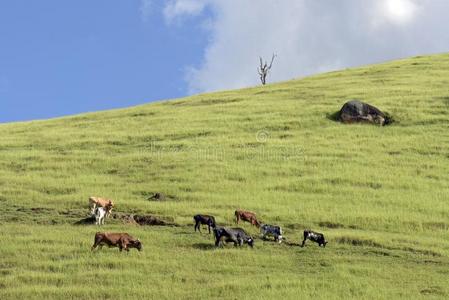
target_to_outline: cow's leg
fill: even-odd
[[[92,251],[98,246],[97,241],[94,241],[94,243],[91,248],[91,252]]]
[[[302,242],[301,247],[304,247],[306,240],[306,238],[304,238]]]
[[[197,230],[198,223],[195,219],[194,231],[196,232]]]
[[[97,203],[92,203],[91,208],[91,214],[94,215],[95,214],[96,204]]]
[[[208,229],[209,235],[211,233],[211,229],[210,224],[206,224],[208,225]]]
[[[100,250],[102,246],[101,242],[101,238],[98,238],[98,240],[95,236],[94,241],[94,243],[92,247],[91,246],[91,251],[92,251],[99,246],[100,246]]]
[[[215,247],[218,247],[220,242],[220,236],[218,232],[219,231],[214,231],[215,243]]]

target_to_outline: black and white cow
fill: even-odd
[[[220,227],[216,227],[215,229],[214,227],[215,242],[215,246],[217,247],[221,245],[223,240],[226,242],[233,242],[235,247],[236,246],[241,246],[245,243],[246,243],[252,248],[254,244],[254,242],[253,238],[249,235],[241,228],[232,228]]]
[[[321,246],[325,247],[328,242],[326,241],[324,236],[322,233],[318,233],[311,230],[304,230],[303,236],[303,240],[301,246],[302,247],[304,247],[306,240],[308,239],[319,244],[320,248]]]
[[[99,206],[101,207],[96,207],[94,210],[94,214],[96,222],[96,225],[104,225],[104,220],[107,214],[108,210],[106,208]]]
[[[204,215],[198,214],[193,217],[193,218],[195,222],[195,226],[194,227],[196,233],[197,228],[200,233],[202,231],[200,230],[201,224],[208,225],[208,230],[210,234],[211,232],[211,227],[214,228],[216,227],[215,219],[214,217],[209,215]]]
[[[283,236],[281,235],[283,234],[282,231],[281,227],[267,224],[263,224],[260,229],[261,234],[264,239],[268,236],[273,236],[276,242],[281,243],[282,243]]]

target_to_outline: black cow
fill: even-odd
[[[260,228],[260,230],[261,234],[264,239],[268,236],[273,236],[276,242],[281,243],[283,238],[282,234],[282,230],[280,226],[275,226],[267,224],[263,224]]]
[[[214,228],[216,227],[215,219],[214,217],[209,215],[204,215],[198,214],[193,217],[193,218],[195,222],[195,226],[194,227],[196,233],[197,228],[200,233],[202,231],[200,230],[201,224],[208,225],[208,230],[210,235],[211,231],[211,227]]]
[[[328,242],[326,241],[324,236],[322,233],[318,233],[311,230],[304,230],[304,238],[302,242],[301,247],[304,247],[306,240],[308,239],[319,244],[320,248],[321,246],[325,247]]]
[[[233,228],[217,227],[219,228],[214,228],[215,242],[215,246],[218,247],[222,241],[223,240],[226,242],[233,242],[235,247],[236,246],[241,246],[245,243],[246,243],[252,248],[254,244],[254,242],[253,238],[249,235],[241,228]]]

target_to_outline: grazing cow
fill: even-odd
[[[124,250],[129,251],[129,248],[135,248],[141,251],[143,246],[139,240],[134,238],[127,233],[116,233],[100,232],[95,233],[94,243],[91,248],[92,252],[98,245],[101,249],[103,245],[107,245],[109,247],[118,247],[120,251]]]
[[[322,233],[318,233],[311,230],[304,230],[303,237],[304,238],[302,242],[301,247],[304,247],[306,240],[308,239],[319,244],[320,248],[321,246],[325,247],[328,242],[326,241],[324,236]]]
[[[277,226],[270,225],[266,224],[264,224],[260,227],[260,231],[263,238],[265,238],[268,236],[273,236],[276,242],[281,243],[282,243],[283,236],[282,235],[282,231],[281,227]]]
[[[235,212],[236,222],[238,224],[240,220],[245,221],[246,221],[259,228],[260,226],[260,222],[257,220],[256,215],[255,213],[247,211],[240,210],[236,210]]]
[[[215,246],[217,247],[221,244],[223,239],[226,242],[233,242],[235,247],[236,246],[241,246],[245,243],[246,243],[252,248],[254,244],[254,242],[253,238],[246,233],[242,228],[233,228],[217,227],[212,230],[214,230],[215,240]]]
[[[193,217],[193,218],[195,222],[195,226],[194,227],[196,233],[197,228],[200,233],[202,231],[200,230],[201,224],[207,225],[208,227],[209,235],[211,232],[211,227],[214,228],[216,227],[215,219],[214,217],[209,215],[204,215],[198,214]]]
[[[106,217],[109,217],[114,206],[114,204],[112,200],[104,198],[99,197],[95,197],[91,196],[93,197],[89,197],[89,205],[92,214],[95,214],[95,208],[98,207],[102,207],[106,208],[107,212]]]
[[[104,220],[107,213],[107,209],[103,207],[96,207],[94,213],[95,217],[96,225],[104,225]]]

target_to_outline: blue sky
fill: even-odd
[[[327,71],[416,55],[449,51],[449,23],[446,15],[449,10],[449,1],[443,0],[228,0],[132,0],[123,1],[91,0],[63,1],[59,0],[15,1],[0,0],[0,122],[41,119],[85,112],[130,106],[162,99],[169,99],[202,92],[245,87],[258,84],[257,66],[260,56],[268,60],[273,53],[277,54],[268,82],[275,82]]]
[[[184,78],[185,67],[199,63],[207,37],[206,32],[197,24],[187,21],[182,25],[167,26],[161,13],[141,13],[141,1],[113,1],[101,0],[67,1],[53,0],[31,1],[15,0],[0,2],[0,122],[52,117],[82,112],[129,106],[160,99],[179,97],[187,94],[187,87]],[[151,8],[157,10],[160,4],[155,2]]]

